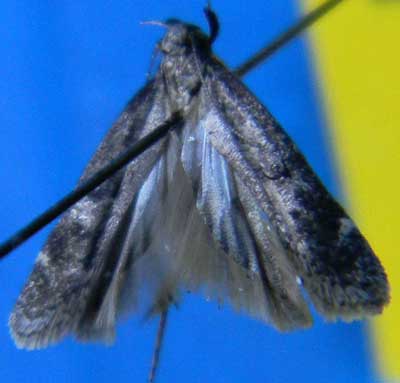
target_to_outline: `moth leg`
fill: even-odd
[[[156,340],[153,353],[152,362],[149,374],[148,380],[150,383],[154,382],[155,377],[157,372],[162,348],[167,324],[168,312],[168,307],[162,311],[160,315],[160,319],[157,333]]]

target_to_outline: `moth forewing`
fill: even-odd
[[[11,332],[18,346],[29,348],[41,348],[72,332],[83,338],[98,337],[111,338],[114,322],[105,321],[97,319],[103,304],[109,304],[108,311],[116,311],[105,298],[109,288],[116,288],[113,283],[114,272],[118,265],[119,259],[123,257],[123,242],[128,233],[132,199],[135,194],[142,186],[151,168],[163,149],[162,141],[155,146],[80,201],[65,214],[49,237],[37,260],[31,276],[18,300],[10,319]],[[84,182],[87,177],[96,172],[135,140],[142,136],[166,118],[163,100],[159,93],[162,93],[162,84],[158,86],[152,81],[132,100],[108,134],[88,166],[80,182]],[[117,300],[113,300],[113,305],[117,305]]]
[[[254,177],[247,182],[254,185],[253,192],[263,209],[269,216],[269,221],[277,231],[283,247],[286,251],[292,265],[303,281],[304,286],[319,311],[329,319],[337,316],[348,319],[379,313],[390,297],[386,275],[379,261],[362,235],[340,205],[332,198],[294,144],[275,120],[250,92],[223,67],[216,63],[214,71],[215,75],[210,82],[211,93],[218,99],[224,100],[218,114],[226,118],[231,136],[238,138],[239,150],[250,167],[246,169],[236,153],[230,153],[224,140],[218,141],[215,129],[212,138],[221,153],[225,151],[226,157],[231,156],[231,166],[242,172],[243,180],[248,177],[250,168],[254,171]],[[215,123],[213,127],[222,128],[224,123]],[[258,192],[259,189],[265,191],[265,196]],[[259,181],[261,185],[256,185],[255,180]]]

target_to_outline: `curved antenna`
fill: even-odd
[[[146,21],[142,21],[141,20],[140,25],[153,25],[162,27],[166,28],[169,26],[165,23],[157,20],[150,20]]]
[[[204,12],[208,23],[210,32],[209,41],[210,45],[214,44],[213,43],[216,39],[219,33],[220,27],[220,26],[217,15],[216,14],[212,9],[210,3],[209,1],[204,9]]]

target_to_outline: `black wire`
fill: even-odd
[[[179,113],[175,113],[167,120],[153,131],[138,141],[129,149],[87,180],[87,181],[68,194],[20,230],[18,231],[7,240],[0,245],[0,259],[4,257],[10,252],[24,242],[41,229],[48,224],[90,192],[131,161],[146,150],[169,132],[172,127],[177,125],[181,121],[181,117]]]
[[[4,257],[64,212],[74,204],[131,161],[168,133],[171,128],[181,121],[181,116],[177,113],[149,134],[137,142],[127,151],[114,160],[108,165],[90,178],[83,184],[68,194],[17,232],[4,242],[0,244],[0,259]],[[254,68],[276,51],[291,40],[305,29],[323,16],[344,0],[329,0],[311,12],[266,46],[257,53],[252,56],[241,65],[233,71],[239,77],[244,75]]]
[[[309,13],[288,29],[265,47],[251,57],[233,71],[237,76],[242,77],[257,66],[283,46],[289,42],[331,10],[345,0],[329,0],[324,3]]]

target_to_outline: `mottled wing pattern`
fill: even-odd
[[[294,275],[299,275],[305,289],[319,312],[329,319],[337,318],[352,319],[380,312],[389,299],[388,282],[384,270],[365,239],[340,205],[332,198],[288,136],[265,108],[232,73],[216,60],[210,59],[208,63],[208,76],[206,76],[208,104],[203,106],[202,122],[211,144],[225,159],[231,170],[235,174],[236,184],[243,188],[261,210],[260,215],[268,217],[264,221],[270,229],[266,236],[268,241],[275,244],[276,251],[270,254],[266,250],[266,269],[271,271],[271,281],[278,291],[286,291],[286,303],[299,302],[297,288],[293,282]],[[281,270],[292,269],[296,272],[292,276]],[[215,237],[221,236],[216,232]]]
[[[17,302],[10,319],[11,332],[18,346],[26,348],[40,348],[56,341],[68,333],[74,332],[83,338],[91,338],[97,336],[104,338],[112,338],[114,323],[104,323],[98,318],[104,298],[121,255],[121,249],[127,236],[126,221],[130,219],[130,209],[135,196],[163,149],[164,142],[160,141],[68,210],[50,235],[37,260],[33,271]],[[138,139],[167,119],[163,84],[157,79],[147,84],[128,105],[108,134],[91,161],[80,180],[80,184],[129,147]],[[107,307],[108,314],[116,311],[113,307]]]

